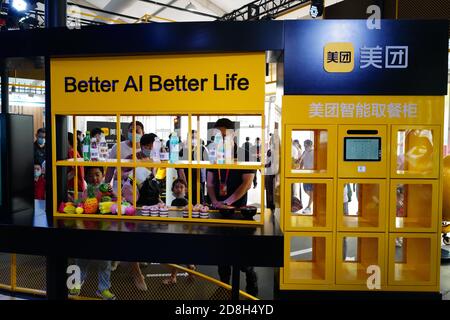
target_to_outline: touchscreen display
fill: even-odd
[[[356,137],[348,137],[344,139],[344,161],[381,161],[381,138],[379,137],[374,138]]]

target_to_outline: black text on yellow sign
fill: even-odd
[[[240,77],[238,73],[227,74],[225,76],[221,75],[215,74],[211,78],[189,78],[184,75],[178,75],[173,78],[164,78],[159,75],[150,75],[146,77],[143,75],[135,76],[131,75],[122,83],[117,79],[110,80],[106,79],[101,79],[97,76],[84,80],[73,77],[65,77],[64,80],[65,93],[71,93],[78,92],[85,93],[108,92],[116,92],[120,90],[124,92],[132,91],[133,92],[142,92],[146,90],[150,92],[158,92],[162,91],[173,92],[189,92],[204,91],[208,90],[208,85],[214,91],[245,91],[249,89],[250,85],[249,79],[244,77]]]

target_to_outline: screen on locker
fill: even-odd
[[[381,137],[345,137],[344,140],[344,161],[381,161]]]

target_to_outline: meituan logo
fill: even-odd
[[[324,67],[325,71],[332,73],[345,73],[352,72],[354,68],[355,60],[355,54],[354,49],[352,43],[344,42],[328,43],[324,49]]]

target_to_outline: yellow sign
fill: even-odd
[[[264,107],[265,53],[243,53],[241,54],[215,54],[148,56],[69,58],[54,58],[51,62],[51,88],[52,110],[53,114],[101,114],[122,113],[126,114],[179,112],[184,109],[188,113],[235,113],[250,112],[263,113]]]
[[[296,118],[302,119],[302,122],[306,124],[432,124],[441,125],[444,105],[444,97],[434,96],[283,96],[283,114],[286,124],[299,122]]]
[[[331,43],[327,44],[324,48],[324,67],[325,71],[332,73],[347,73],[353,71],[355,62],[355,55],[353,45],[352,43],[341,42],[343,43]]]

